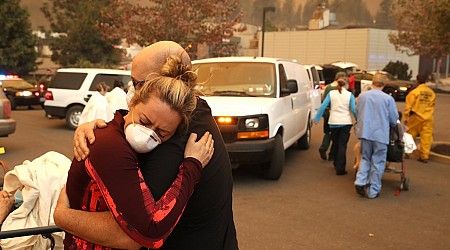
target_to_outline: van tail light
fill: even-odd
[[[47,91],[45,94],[45,99],[48,100],[54,100],[53,95],[51,91]]]
[[[9,118],[11,114],[11,104],[9,100],[5,101],[3,106],[4,108],[3,112],[6,118]]]

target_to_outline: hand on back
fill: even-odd
[[[78,161],[83,160],[89,155],[89,150],[87,142],[88,139],[90,144],[94,143],[95,139],[94,133],[93,131],[97,128],[103,128],[107,125],[105,121],[100,119],[99,119],[79,125],[74,134],[74,149],[73,147],[74,155],[75,157]]]
[[[203,168],[208,164],[213,154],[214,150],[214,139],[213,141],[212,136],[209,132],[205,132],[205,133],[200,140],[196,142],[197,136],[197,135],[198,134],[192,133],[191,134],[186,145],[185,151],[184,156],[185,154],[185,158],[190,157],[191,157],[195,158],[201,162]]]

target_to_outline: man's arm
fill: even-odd
[[[103,212],[89,212],[72,209],[69,206],[68,198],[64,187],[61,191],[54,213],[54,220],[56,225],[65,231],[78,236],[90,242],[108,247],[113,247],[127,249],[139,249],[141,246],[128,236],[120,227],[116,222],[112,215],[109,211]]]
[[[411,92],[406,96],[405,103],[405,108],[403,113],[402,120],[405,125],[407,125],[410,116],[411,110],[412,112],[412,107],[414,104],[416,100],[416,97],[414,93],[412,92]]]

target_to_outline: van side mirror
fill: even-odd
[[[296,80],[292,79],[287,81],[287,88],[285,88],[281,89],[281,94],[282,96],[289,95],[289,94],[298,92],[298,85]]]

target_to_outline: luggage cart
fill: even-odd
[[[393,162],[387,162],[387,165],[384,172],[387,173],[399,174],[400,176],[400,186],[399,190],[407,191],[409,190],[410,182],[410,178],[408,177],[406,177],[406,170],[405,163],[404,158],[402,162],[397,162],[395,163],[401,166],[400,168],[391,167],[391,166]]]

